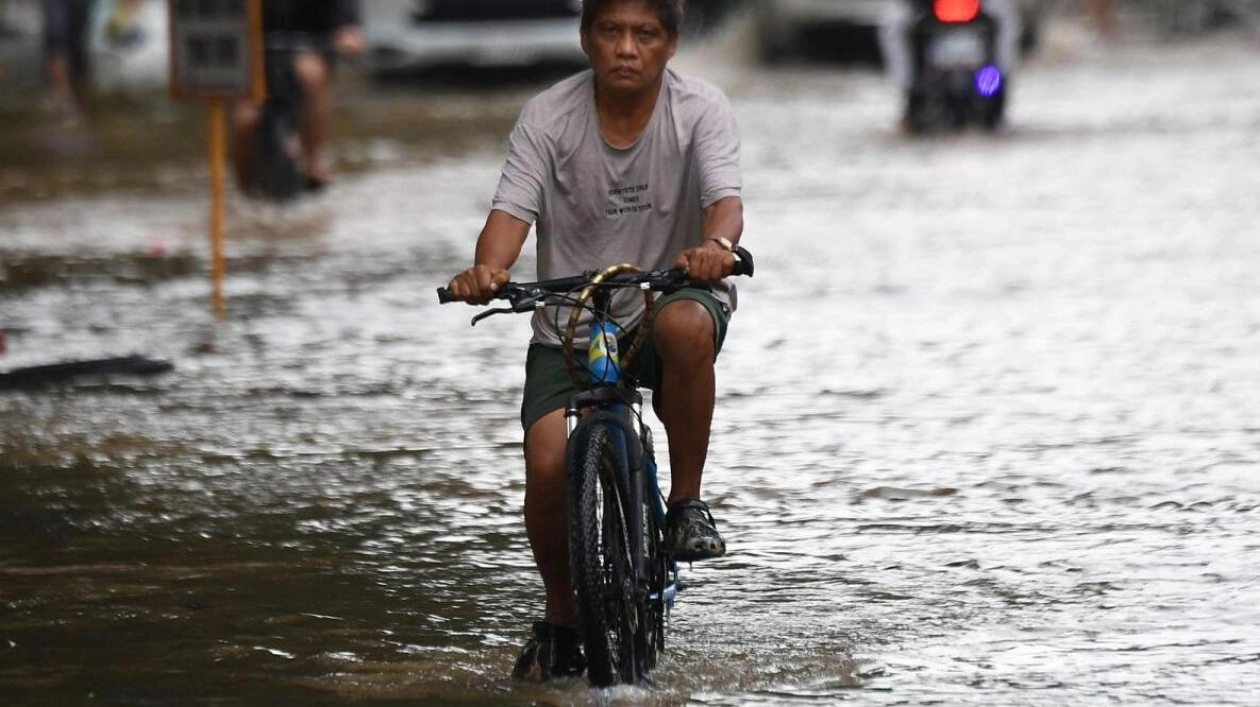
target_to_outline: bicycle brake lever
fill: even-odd
[[[471,321],[471,326],[476,326],[481,321],[496,314],[512,313],[516,310],[510,308],[497,308],[484,311],[474,316]]]
[[[532,297],[507,307],[491,309],[480,313],[473,317],[471,324],[473,326],[486,318],[496,314],[515,313],[520,313],[532,311],[541,307],[542,303],[540,298]]]

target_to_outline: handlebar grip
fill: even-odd
[[[732,251],[735,257],[735,266],[732,274],[738,276],[743,276],[752,277],[754,273],[754,261],[750,252],[741,246],[735,245]]]
[[[459,301],[448,288],[440,287],[436,289],[438,298],[440,304],[446,304]]]

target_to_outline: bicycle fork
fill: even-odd
[[[597,409],[584,419],[581,415],[581,407],[571,403],[565,413],[569,437],[576,431],[578,424],[607,426],[612,433],[618,455],[624,462],[625,474],[619,474],[614,481],[617,496],[626,503],[622,509],[625,519],[631,548],[645,548],[646,528],[641,510],[645,504],[644,489],[647,478],[644,450],[630,420],[639,418],[641,402],[629,404],[619,402]],[[630,557],[632,574],[630,587],[625,589],[633,594],[629,599],[640,599],[647,595],[650,576],[645,563],[645,551],[630,551]],[[617,393],[613,388],[598,388],[577,397],[582,399],[588,395],[597,398]]]
[[[629,600],[638,601],[644,598],[650,588],[650,575],[646,568],[644,536],[646,531],[642,511],[644,501],[644,451],[632,421],[641,419],[642,399],[637,390],[618,387],[621,377],[620,355],[615,324],[610,321],[596,321],[589,326],[588,357],[588,376],[593,389],[575,397],[566,409],[566,424],[571,438],[578,425],[584,401],[589,401],[597,406],[584,424],[607,424],[615,443],[617,452],[627,473],[614,481],[618,488],[617,496],[623,503],[622,512],[627,524],[631,573],[627,586],[621,588]],[[609,295],[603,292],[597,294],[601,311],[607,308]]]

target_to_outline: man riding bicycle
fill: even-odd
[[[303,96],[298,133],[301,148],[299,168],[307,190],[317,190],[327,185],[332,177],[325,156],[332,119],[331,76],[337,54],[359,54],[363,49],[363,40],[359,26],[359,3],[355,0],[262,0],[264,45],[268,36],[299,34],[312,39],[312,47],[298,49],[292,53],[293,73]],[[261,106],[246,103],[236,106],[233,115],[233,160],[239,184],[248,192],[255,181],[256,159],[254,133],[261,119]]]
[[[455,298],[484,305],[509,278],[533,224],[537,226],[537,275],[543,279],[567,276],[615,263],[630,263],[645,269],[681,267],[697,285],[657,299],[652,333],[629,375],[653,391],[653,404],[668,434],[671,474],[666,535],[674,559],[691,561],[723,556],[726,546],[700,493],[715,398],[714,364],[736,302],[734,286],[723,279],[735,270],[733,249],[743,231],[739,135],[733,112],[720,88],[666,68],[678,45],[684,0],[584,0],[580,39],[591,68],[552,87],[526,104],[511,135],[508,154],[488,218],[477,241],[474,264],[448,284]],[[565,461],[566,425],[562,409],[575,390],[567,372],[554,313],[534,314],[521,416],[525,434],[526,487],[525,526],[546,593],[545,619],[537,622],[513,672],[516,678],[538,680],[582,674],[584,663],[574,628],[577,620],[568,559]],[[617,298],[615,318],[630,331],[644,317],[642,297]],[[585,350],[584,336],[573,344]]]

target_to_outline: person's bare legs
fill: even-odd
[[[661,416],[668,437],[671,468],[671,485],[667,502],[671,505],[679,500],[700,498],[702,475],[707,456],[715,398],[715,325],[709,311],[698,302],[688,299],[679,299],[665,305],[657,315],[653,331],[655,346],[663,367],[661,386]]]
[[[559,409],[544,416],[530,426],[525,439],[526,473],[525,524],[536,565],[543,581],[546,595],[545,619],[550,623],[563,626],[576,626],[577,612],[572,591],[568,549],[568,518],[566,476],[564,461],[567,432],[563,409]]]
[[[299,136],[302,148],[302,173],[314,179],[326,182],[330,176],[329,170],[324,161],[324,154],[327,147],[332,119],[332,100],[329,85],[329,68],[325,57],[315,51],[303,51],[295,57],[294,71],[303,94]]]
[[[82,108],[72,75],[69,59],[63,53],[55,52],[47,57],[46,66],[51,96],[55,107],[62,119],[68,123],[78,122],[82,116]]]
[[[233,106],[231,111],[232,133],[231,137],[232,161],[238,184],[243,191],[249,191],[255,184],[256,159],[255,148],[255,131],[261,118],[261,108],[246,101]]]

